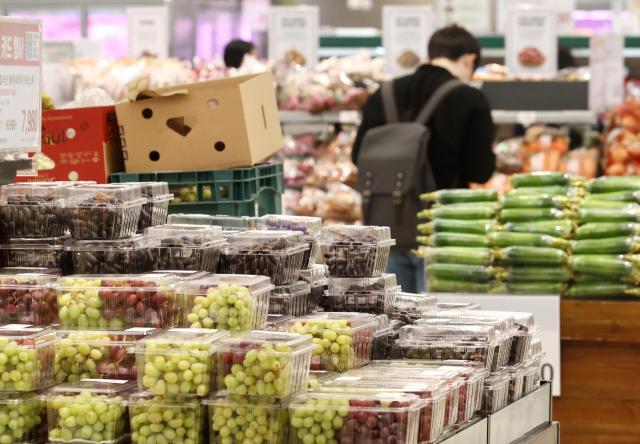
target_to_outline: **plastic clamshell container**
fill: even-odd
[[[144,277],[154,278],[152,277],[158,278],[173,277],[182,282],[201,279],[210,276],[210,273],[204,271],[186,270],[164,270],[154,270],[146,273]]]
[[[320,245],[331,277],[371,277],[380,276],[385,270],[388,260],[391,246],[395,245],[395,240],[391,238],[391,233],[389,227],[366,226],[362,227],[348,226],[323,227]]]
[[[310,311],[310,300],[311,288],[309,284],[303,281],[299,281],[292,284],[281,286],[276,286],[269,300],[269,314],[277,314],[297,316],[308,314]]]
[[[322,219],[317,217],[280,215],[266,215],[257,220],[257,228],[261,230],[292,231],[299,231],[303,233],[304,239],[308,244],[309,248],[304,254],[302,264],[302,269],[307,269],[315,265],[318,254],[319,243],[322,226]]]
[[[150,328],[132,328],[124,331],[103,331],[57,330],[56,335],[54,370],[55,379],[57,383],[73,382],[85,379],[113,379],[137,381],[137,369],[134,355],[131,350],[137,341],[149,335],[160,332],[161,330]]]
[[[225,231],[243,231],[252,230],[256,228],[258,218],[254,217],[238,216],[210,215],[204,214],[173,214],[168,216],[168,224],[187,224],[220,226]]]
[[[332,312],[360,312],[374,314],[374,315],[391,314],[395,303],[396,295],[400,290],[395,274],[384,274],[378,277],[360,278],[335,278],[329,279],[326,295]]]
[[[12,444],[37,444],[46,443],[48,434],[47,423],[47,419],[46,402],[43,397],[43,390],[23,393],[0,393],[0,417],[6,420],[24,418],[25,422],[23,427],[11,427],[6,424],[0,435],[0,442],[4,442]]]
[[[78,239],[124,239],[133,236],[137,229],[142,207],[147,201],[142,195],[140,187],[135,185],[125,184],[113,184],[109,185],[82,185],[66,188],[66,205],[70,213],[71,220],[70,225],[71,234]]]
[[[142,234],[127,239],[105,240],[84,240],[70,239],[65,242],[65,249],[70,256],[73,267],[73,274],[136,274],[143,273],[157,268],[157,262],[152,250],[146,246]]]
[[[310,336],[276,332],[254,331],[223,339],[218,348],[218,389],[222,391],[227,390],[230,394],[241,395],[247,395],[287,396],[306,389],[311,361],[311,356],[315,346]]]
[[[108,443],[116,443],[128,441],[130,436],[129,416],[125,403],[130,394],[135,391],[135,383],[130,381],[85,379],[81,381],[64,383],[49,390],[46,396],[48,417],[49,443],[85,443],[89,444]]]
[[[19,324],[30,325],[38,327],[50,326],[58,323],[58,319],[56,295],[51,286],[57,279],[56,275],[31,272],[16,273],[6,269],[0,269],[0,325]]]
[[[502,371],[492,373],[487,377],[485,378],[483,390],[483,412],[488,413],[495,413],[508,405],[508,394],[510,379],[509,372],[504,366]]]
[[[141,439],[144,435],[147,440],[153,440],[157,442],[160,436],[166,438],[163,430],[168,429],[175,430],[184,428],[183,440],[189,439],[194,444],[207,444],[207,432],[206,409],[199,397],[191,396],[166,397],[158,396],[153,396],[149,392],[132,394],[128,402],[129,412],[131,423],[131,441],[135,444],[146,442]]]
[[[195,328],[214,328],[234,331],[246,331],[263,329],[266,324],[270,295],[274,288],[268,277],[245,275],[212,275],[203,279],[186,282],[180,286],[178,291],[183,301],[184,309],[184,315],[183,326]]]
[[[331,380],[339,376],[341,374],[334,372],[322,370],[310,370],[309,375],[308,389],[312,390],[321,387],[325,381]]]
[[[383,393],[402,393],[416,395],[422,400],[423,404],[420,415],[420,423],[418,431],[418,442],[433,442],[443,433],[445,426],[450,427],[455,423],[455,416],[457,412],[458,394],[460,383],[454,386],[442,381],[435,380],[399,379],[388,378],[383,374],[366,374],[363,368],[356,372],[327,381],[318,390],[323,392],[327,391],[338,392],[342,391]]]
[[[486,368],[491,368],[493,363],[495,348],[497,344],[495,337],[495,330],[491,327],[487,327],[471,325],[448,325],[444,326],[430,325],[411,325],[400,328],[400,339],[398,344],[402,349],[404,359],[446,360],[450,359],[471,360],[485,363]]]
[[[380,315],[375,317],[376,327],[372,339],[372,343],[371,360],[381,359],[385,359],[389,356],[390,358],[391,349],[393,345],[393,329],[389,323],[388,315]]]
[[[316,346],[311,359],[311,370],[325,370],[342,372],[364,365],[370,361],[372,339],[376,326],[376,321],[372,315],[359,313],[342,313],[324,312],[295,318],[287,321],[287,328],[290,333],[309,334],[313,337],[313,341]]]
[[[54,268],[25,267],[3,267],[0,272],[5,273],[7,275],[28,273],[26,274],[39,274],[55,276],[60,277],[62,272],[60,269]]]
[[[260,275],[269,277],[274,285],[286,285],[297,281],[301,269],[304,254],[309,248],[301,232],[285,231],[243,231],[228,236],[229,246],[221,267],[223,273]]]
[[[181,317],[181,309],[172,284],[176,282],[175,278],[167,277],[159,278],[138,274],[130,275],[73,275],[60,278],[54,286],[57,298],[60,322],[63,327],[75,327],[96,329],[115,330],[137,327],[163,328],[179,325]]]
[[[533,313],[523,312],[482,311],[486,316],[509,317],[513,316],[515,324],[515,331],[513,337],[509,359],[509,364],[524,363],[529,357],[531,343],[534,334],[538,331],[538,327],[534,322],[534,317]]]
[[[327,288],[327,270],[325,264],[317,264],[306,270],[301,270],[300,272],[299,279],[310,284],[311,290],[309,305],[309,313],[316,313],[319,308],[325,292]]]
[[[512,403],[518,400],[523,396],[524,386],[524,381],[526,373],[525,367],[523,363],[519,363],[508,367],[510,380],[509,383],[509,392],[508,390],[509,403]]]
[[[342,391],[338,393],[330,392],[313,391],[293,398],[289,404],[290,436],[289,443],[294,444],[309,443],[315,429],[323,423],[331,421],[331,428],[335,433],[333,439],[340,443],[351,442],[374,443],[373,430],[377,431],[376,435],[385,437],[388,443],[394,436],[396,442],[417,443],[420,410],[424,407],[424,402],[416,395],[400,393],[377,393]],[[362,427],[363,422],[367,429]]]
[[[149,390],[150,394],[161,396],[176,396],[193,395],[204,396],[209,394],[212,380],[216,383],[215,375],[217,347],[222,339],[229,336],[229,332],[224,330],[204,329],[172,328],[165,332],[137,341],[134,351],[136,355],[138,387],[139,391]]]
[[[435,296],[402,292],[398,292],[395,298],[395,302],[393,308],[393,313],[394,317],[399,318],[406,314],[411,319],[416,319],[426,313],[431,313],[437,311],[437,299]]]
[[[232,444],[243,444],[248,438],[252,442],[259,442],[267,444],[286,444],[289,430],[289,418],[286,398],[271,396],[263,396],[235,395],[224,391],[215,395],[210,399],[206,399],[202,402],[208,407],[210,444],[219,444],[226,442]],[[251,422],[246,420],[247,414],[253,418]],[[251,423],[259,425],[254,428]]]
[[[53,329],[48,328],[23,326],[17,325],[13,326],[6,326],[0,330],[0,362],[4,365],[3,375],[9,376],[8,380],[3,376],[0,386],[0,392],[27,392],[40,389],[53,383],[55,334]],[[19,357],[18,362],[15,362],[14,356]]]
[[[287,332],[286,322],[291,319],[295,319],[293,316],[287,315],[269,314],[267,317],[267,322],[266,326],[264,330],[268,331]]]
[[[437,303],[437,311],[452,310],[480,310],[481,306],[476,303]]]
[[[533,391],[539,378],[540,367],[536,367],[533,360],[530,360],[525,363],[524,368],[524,375],[522,395],[525,396]]]
[[[30,238],[53,237],[63,235],[68,228],[68,219],[64,208],[66,187],[58,184],[42,185],[34,185],[27,183],[0,186],[0,228],[4,236],[11,238]]]
[[[217,271],[220,255],[226,244],[220,227],[200,225],[176,224],[168,224],[146,229],[144,236],[148,246],[152,248],[157,258],[157,264],[156,269],[195,270],[213,273]]]
[[[66,235],[61,237],[40,238],[11,239],[0,245],[1,261],[2,267],[56,268],[61,269],[63,274],[72,274],[72,268],[71,259],[68,253],[64,251],[64,246],[70,236]]]
[[[146,199],[146,202],[143,204],[138,222],[137,233],[143,233],[146,228],[165,224],[167,221],[169,202],[174,198],[173,194],[169,192],[169,186],[167,182],[140,182],[136,184],[140,186],[142,198]]]

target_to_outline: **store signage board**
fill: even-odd
[[[269,11],[269,43],[268,48],[269,58],[276,62],[286,59],[297,61],[301,65],[309,69],[314,69],[318,61],[319,31],[319,8],[315,6],[272,6]]]
[[[127,8],[127,12],[129,32],[129,57],[137,59],[146,55],[156,57],[162,59],[169,57],[169,11],[168,6],[136,6]]]
[[[539,326],[539,331],[533,336],[541,341],[542,347],[546,354],[542,361],[541,376],[542,380],[548,380],[553,381],[553,396],[560,396],[561,380],[560,353],[560,296],[489,295],[475,294],[436,294],[439,303],[464,303],[473,302],[479,304],[483,310],[528,312],[534,314],[535,323]]]
[[[385,6],[382,11],[383,17],[382,43],[385,50],[385,64],[387,72],[394,76],[399,76],[409,74],[418,66],[426,60],[428,55],[427,50],[428,41],[433,31],[433,12],[431,6]]]
[[[266,32],[268,29],[268,25],[270,2],[269,0],[243,0],[241,6],[241,19],[243,24],[248,27],[257,32]]]
[[[37,152],[41,151],[41,130],[42,108],[41,82],[42,70],[42,21],[4,17],[0,16],[0,151],[13,151],[22,153]]]
[[[555,8],[557,12],[557,29],[558,35],[571,35],[574,29],[573,12],[576,8],[576,0],[528,0],[524,1],[518,0],[497,0],[496,9],[496,33],[503,34],[506,32],[508,20],[508,12],[510,7],[525,4],[550,7]]]
[[[505,37],[505,62],[510,75],[529,76],[547,78],[554,78],[557,74],[557,63],[558,47],[556,27],[557,14],[554,9],[540,6],[520,5],[509,8],[507,31]]]
[[[475,34],[490,34],[492,30],[491,21],[491,5],[490,0],[437,0],[437,15],[439,27],[450,26],[448,25],[456,24],[465,28]]]
[[[621,103],[624,99],[624,59],[623,54],[624,44],[624,40],[623,36],[605,35],[591,37],[590,42],[590,53],[589,66],[591,75],[589,85],[589,108],[595,111],[601,111]]]

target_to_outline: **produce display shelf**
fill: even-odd
[[[359,124],[362,116],[359,111],[331,111],[319,113],[312,113],[305,111],[279,111],[279,116],[281,123],[334,123]]]

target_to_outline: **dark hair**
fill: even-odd
[[[438,30],[432,35],[428,44],[428,54],[430,59],[443,57],[453,61],[457,60],[462,56],[466,54],[476,54],[476,59],[474,65],[474,69],[478,67],[480,62],[480,45],[477,39],[465,29],[456,25],[452,25]]]
[[[252,43],[241,40],[233,40],[225,47],[224,56],[224,61],[226,66],[229,67],[239,68],[243,61],[245,54],[249,53],[255,48]]]

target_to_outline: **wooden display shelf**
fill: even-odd
[[[553,419],[562,423],[562,444],[594,444],[607,443],[640,444],[640,385],[638,381],[640,374],[640,301],[587,301],[561,300],[561,334],[562,396],[553,399]]]

